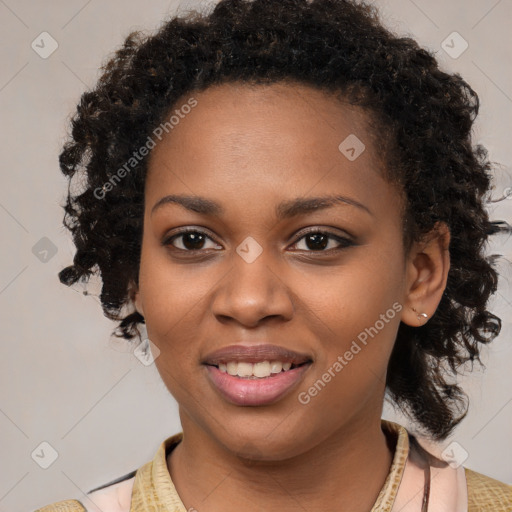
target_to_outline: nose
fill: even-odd
[[[262,254],[254,261],[249,263],[235,253],[233,265],[224,277],[220,281],[212,299],[212,311],[219,321],[224,322],[231,320],[248,327],[254,327],[271,318],[288,321],[293,317],[294,307],[291,291],[284,280],[283,273],[279,273],[276,265],[271,265],[269,259]]]

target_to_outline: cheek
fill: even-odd
[[[163,341],[169,336],[177,335],[173,331],[181,329],[189,317],[195,316],[207,291],[207,284],[200,275],[201,269],[194,270],[192,266],[181,267],[170,262],[165,250],[143,244],[139,280],[139,286],[148,332],[151,330],[156,339]]]
[[[155,361],[159,371],[163,360],[166,366],[178,355],[177,351],[182,344],[171,342],[175,339],[181,319],[186,318],[187,309],[190,309],[189,303],[192,299],[193,290],[183,286],[183,278],[176,273],[169,272],[169,265],[158,255],[158,251],[148,247],[143,243],[139,276],[139,291],[143,307],[148,337],[160,349],[160,356]]]
[[[346,264],[314,276],[310,274],[307,278],[297,274],[293,288],[297,297],[301,297],[307,310],[316,315],[324,324],[325,328],[331,328],[336,334],[353,335],[357,334],[354,330],[361,330],[368,326],[372,325],[396,302],[401,300],[404,276],[395,254],[382,255],[373,251],[359,251],[352,261]]]
[[[319,326],[315,330],[322,348],[317,355],[321,374],[333,366],[340,355],[342,368],[337,364],[338,371],[333,370],[337,377],[333,388],[339,385],[343,387],[349,381],[363,392],[364,387],[372,388],[377,383],[375,379],[383,379],[400,322],[403,274],[399,255],[367,250],[359,253],[353,264],[339,268],[323,280],[324,286],[317,288],[310,286],[302,292],[307,299],[305,311],[309,311],[310,322]],[[339,391],[342,395],[345,391],[340,387]]]

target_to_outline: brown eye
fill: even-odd
[[[175,234],[165,239],[162,244],[166,246],[171,246],[176,249],[188,252],[197,251],[199,250],[218,247],[214,243],[214,247],[205,247],[208,241],[214,242],[213,240],[203,232],[198,230],[187,230]]]
[[[341,237],[328,232],[319,231],[317,230],[306,234],[296,241],[294,245],[298,245],[303,239],[305,247],[297,249],[300,250],[304,250],[308,252],[328,252],[331,250],[335,250],[354,245],[352,241],[347,238]],[[335,246],[331,246],[333,242]]]
[[[308,248],[314,250],[321,249],[319,250],[325,249],[328,245],[330,237],[328,235],[319,233],[305,235],[304,239]]]

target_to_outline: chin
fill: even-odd
[[[276,436],[270,441],[268,437],[260,431],[253,432],[240,432],[236,435],[232,435],[224,439],[219,439],[225,448],[236,456],[251,463],[260,462],[276,462],[288,460],[298,456],[307,450],[306,446],[297,436],[289,435]]]

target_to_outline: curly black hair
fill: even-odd
[[[487,344],[500,333],[501,320],[485,308],[488,300],[497,289],[498,276],[493,257],[484,255],[485,245],[490,235],[511,229],[507,223],[490,221],[485,206],[491,186],[491,166],[485,148],[471,142],[471,129],[479,108],[478,94],[458,75],[441,71],[433,54],[422,48],[411,38],[396,36],[382,26],[374,6],[347,0],[220,0],[211,12],[176,16],[166,21],[153,35],[133,32],[102,68],[102,75],[93,89],[83,94],[71,123],[71,135],[60,155],[60,169],[70,179],[63,224],[71,231],[77,250],[72,264],[59,273],[60,282],[70,285],[99,273],[102,280],[101,302],[105,316],[120,322],[114,334],[129,340],[139,335],[138,325],[145,320],[133,307],[133,294],[138,282],[148,152],[140,151],[184,98],[215,84],[234,82],[264,84],[287,81],[334,93],[367,112],[386,165],[386,178],[397,185],[405,200],[403,239],[405,251],[442,221],[451,229],[450,266],[445,292],[433,317],[422,327],[411,327],[401,322],[387,372],[387,390],[396,405],[415,420],[433,439],[444,439],[467,413],[467,399],[454,377],[467,362],[479,361],[481,344]]]

